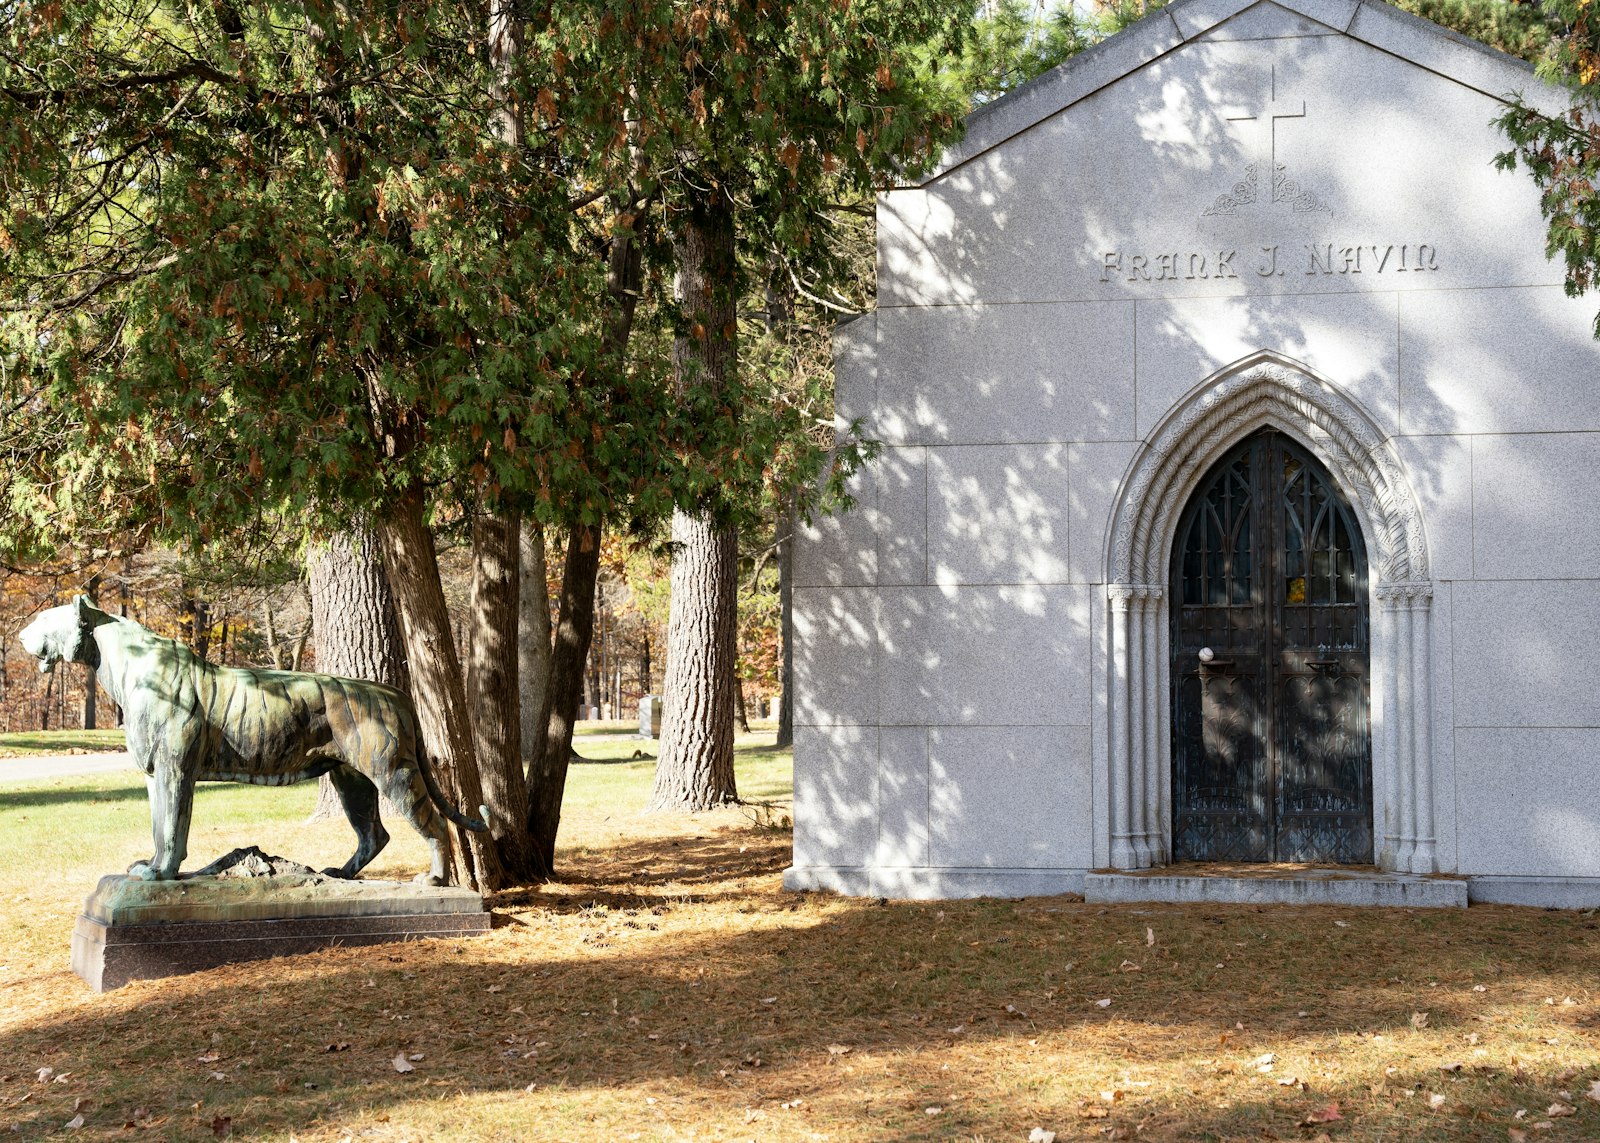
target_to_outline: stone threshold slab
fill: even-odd
[[[339,945],[367,945],[426,938],[462,938],[488,932],[493,915],[485,911],[474,913],[301,918],[212,922],[171,922],[144,924],[108,924],[82,913],[77,918],[71,942],[71,968],[97,992],[118,988],[132,981],[187,974],[228,964],[310,952]]]
[[[1464,879],[1393,873],[1307,868],[1260,874],[1143,872],[1139,873],[1093,872],[1084,875],[1084,899],[1091,903],[1183,903],[1333,905],[1360,907],[1463,908],[1468,906],[1468,882]]]

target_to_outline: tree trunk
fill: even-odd
[[[485,800],[500,863],[509,883],[527,883],[539,876],[528,826],[528,791],[522,765],[518,631],[519,609],[520,520],[516,513],[480,515],[473,524],[473,567],[467,683],[475,742]]]
[[[537,519],[530,517],[523,519],[519,540],[519,598],[518,639],[521,739],[524,761],[533,757],[531,750],[539,734],[538,723],[544,711],[551,661],[552,626],[550,613],[544,531]]]
[[[46,731],[50,730],[50,722],[51,706],[54,694],[54,688],[59,670],[59,662],[52,664],[47,679],[47,683],[40,705],[40,731]]]
[[[746,700],[742,680],[738,678],[735,672],[734,688],[736,717],[736,723],[739,733],[749,735],[751,731],[747,713]]]
[[[678,510],[674,514],[664,725],[650,809],[698,810],[737,800],[733,763],[733,739],[738,536],[734,528],[717,523],[707,511],[691,514]],[[722,389],[737,367],[737,300],[738,284],[733,207],[725,194],[714,188],[695,197],[684,211],[673,240],[677,267],[676,288],[685,326],[673,346],[674,385],[681,394],[693,387]]]
[[[83,729],[88,730],[97,729],[97,673],[93,667],[88,667],[85,672],[86,682]],[[85,585],[84,593],[92,605],[98,606],[98,592],[101,578],[97,572]]]
[[[574,525],[570,531],[544,714],[539,721],[540,732],[532,746],[528,777],[530,808],[529,821],[539,876],[554,876],[554,850],[573,734],[594,623],[595,586],[598,577],[601,533],[597,525]]]
[[[673,517],[667,664],[664,691],[665,714],[650,810],[696,811],[738,801],[733,764],[737,561],[736,530],[679,511]]]
[[[440,786],[463,812],[475,816],[483,799],[462,675],[440,579],[434,538],[424,521],[423,490],[415,485],[402,493],[376,522],[406,650],[423,741],[435,767]],[[458,829],[460,843],[453,848],[453,871],[456,882],[485,892],[504,884],[494,841],[484,834]]]
[[[268,652],[273,669],[282,671],[283,667],[281,650],[276,627],[275,616],[270,597],[271,593],[270,589],[262,594],[261,611]],[[308,572],[312,554],[308,552]],[[314,619],[313,626],[317,626]]]
[[[776,745],[780,747],[792,746],[794,733],[792,672],[793,654],[793,584],[792,577],[795,523],[795,515],[792,505],[787,505],[779,517],[778,528],[780,533],[778,558],[781,654],[780,667],[780,694]]]
[[[326,543],[309,545],[306,560],[319,671],[326,674],[375,681],[409,693],[410,681],[392,593],[376,535],[369,525],[358,521],[349,530],[330,536]],[[344,810],[330,778],[323,776],[311,821],[342,816]],[[282,662],[277,644],[270,600],[262,601],[272,639],[274,666]]]

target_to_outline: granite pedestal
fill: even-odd
[[[315,874],[282,874],[270,877],[238,878],[194,875],[167,882],[148,882],[122,875],[104,876],[78,917],[71,942],[72,969],[96,991],[112,990],[131,981],[184,974],[227,964],[313,951],[335,945],[364,945],[430,937],[460,938],[488,931],[492,920],[479,894],[463,889],[387,881],[344,881]]]

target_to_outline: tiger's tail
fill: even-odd
[[[433,772],[433,763],[426,755],[418,752],[418,767],[424,782],[428,795],[440,812],[456,825],[477,832],[488,832],[491,828],[489,824],[491,817],[487,806],[480,804],[479,809],[482,820],[470,818],[455,808],[446,798],[438,785]]]

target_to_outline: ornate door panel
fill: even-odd
[[[1365,559],[1354,517],[1323,469],[1299,446],[1270,429],[1251,438],[1217,464],[1202,482],[1180,522],[1172,569],[1174,766],[1173,783],[1173,852],[1176,860],[1366,862],[1372,859],[1370,734]]]

